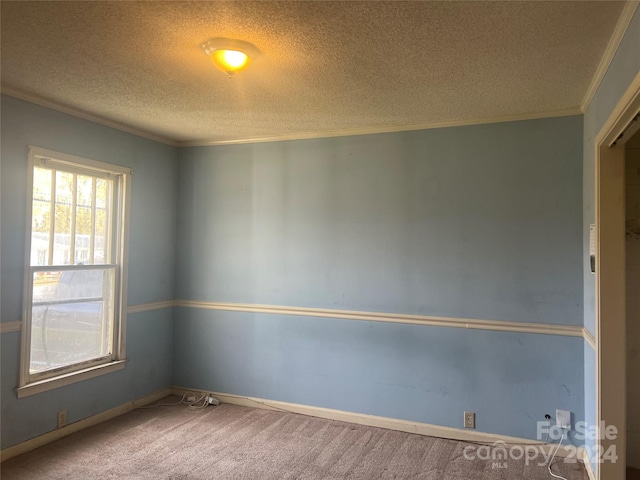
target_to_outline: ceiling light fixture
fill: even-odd
[[[236,73],[247,69],[251,63],[260,53],[258,49],[250,43],[240,40],[221,38],[213,38],[203,44],[202,48],[207,55],[209,55],[213,63],[221,70],[227,73],[230,79]]]

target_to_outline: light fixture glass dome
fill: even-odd
[[[203,43],[202,48],[205,52],[209,56],[216,67],[228,74],[230,79],[236,73],[247,69],[251,63],[260,53],[258,49],[253,45],[244,41],[232,39],[219,38],[215,38]]]

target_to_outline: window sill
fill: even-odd
[[[126,360],[119,360],[69,373],[55,377],[31,383],[16,389],[18,399],[22,398],[78,382],[120,370],[124,368]]]

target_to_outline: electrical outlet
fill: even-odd
[[[561,428],[566,429],[571,429],[571,412],[564,410],[556,410],[556,425]]]
[[[473,412],[469,412],[465,411],[464,414],[464,427],[466,428],[470,428],[475,429],[475,413]]]
[[[61,428],[67,425],[67,411],[65,410],[59,410],[57,416],[57,428]]]

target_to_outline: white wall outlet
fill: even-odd
[[[464,414],[464,427],[466,428],[470,428],[475,429],[475,413],[473,412],[469,412],[465,411]]]
[[[556,410],[556,425],[561,428],[566,429],[571,429],[571,412],[564,410]]]
[[[59,410],[57,416],[57,428],[61,428],[67,425],[67,411],[65,410]]]

